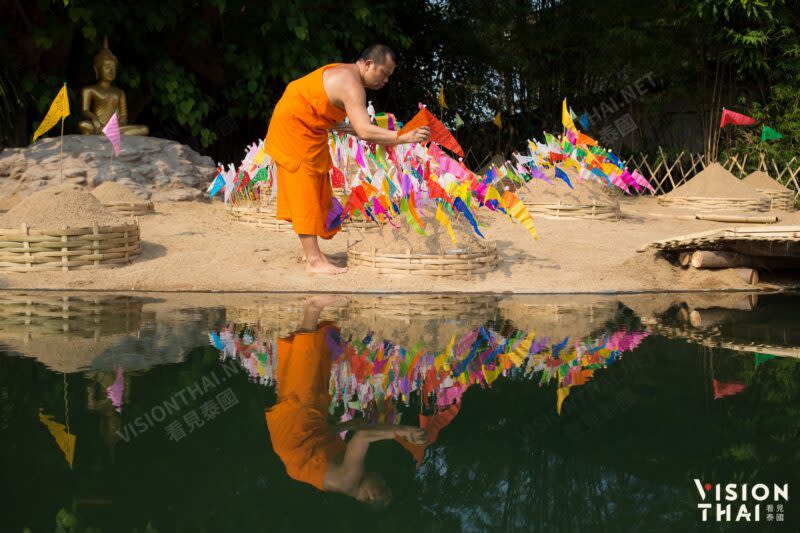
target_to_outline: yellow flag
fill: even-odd
[[[49,130],[60,120],[62,120],[70,114],[66,83],[65,83],[54,99],[46,115],[34,134],[33,139],[33,143],[39,137]]]
[[[564,161],[564,169],[568,168],[573,167],[578,170],[580,170],[580,165],[576,160],[571,157],[567,157]]]
[[[570,392],[571,386],[564,386],[566,387],[561,387],[557,389],[557,412],[559,416],[561,414],[562,406],[564,401]]]
[[[515,367],[519,367],[527,356],[531,346],[535,338],[535,332],[531,332],[514,350],[508,353],[508,355]]]
[[[383,113],[384,114],[379,114],[375,116],[375,120],[377,125],[383,128],[388,129],[388,121],[389,117],[387,114]]]
[[[533,238],[538,240],[537,233],[529,211],[522,201],[518,201],[508,209],[509,214],[515,219],[530,233]]]
[[[502,129],[502,122],[501,113],[497,112],[493,120],[493,122],[497,127]]]
[[[39,412],[39,420],[43,423],[54,438],[59,448],[62,452],[68,464],[72,467],[73,463],[75,448],[76,436],[68,432],[64,424],[55,421],[51,415],[46,415],[40,407]]]
[[[443,211],[440,203],[438,206],[435,216],[435,219],[446,228],[451,239],[454,245],[458,244],[457,243],[451,224],[449,220]]]
[[[449,108],[446,103],[443,88],[443,86],[440,86],[440,89],[438,98],[438,102],[441,107],[445,109],[449,109]]]
[[[263,163],[267,156],[266,152],[264,148],[264,144],[262,144],[259,148],[253,160],[254,164],[259,166]]]
[[[506,206],[501,196],[495,187],[490,184],[487,188],[485,195],[484,203],[490,200],[497,200],[499,207],[505,209]]]
[[[565,128],[572,131],[577,132],[577,129],[571,116],[568,109],[566,97],[563,101],[562,110],[562,123]]]

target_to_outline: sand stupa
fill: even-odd
[[[685,183],[667,194],[659,197],[658,201],[661,205],[700,211],[768,211],[770,206],[770,199],[750,185],[739,179],[715,161]]]
[[[767,172],[758,170],[745,177],[742,181],[754,188],[759,192],[770,197],[771,201],[770,210],[790,211],[794,211],[794,204],[795,192],[769,176]]]
[[[91,191],[91,194],[97,198],[105,207],[124,216],[137,216],[154,212],[153,203],[137,193],[132,189],[124,184],[112,181],[105,181]]]
[[[426,236],[420,235],[403,222],[398,229],[386,223],[377,232],[361,233],[357,231],[350,233],[348,248],[348,265],[365,267],[383,274],[414,275],[441,277],[468,277],[493,271],[499,262],[495,243],[485,241],[473,235],[456,216],[450,220],[456,239],[455,245],[443,226],[430,215],[421,215],[421,219],[425,226]]]
[[[521,187],[518,192],[531,213],[549,218],[563,219],[568,218],[617,219],[621,218],[621,213],[618,200],[614,196],[610,186],[597,180],[586,180],[579,178],[577,170],[573,168],[565,170],[573,187],[572,189],[562,181],[554,177],[554,170],[547,171],[547,176],[553,183],[549,183],[543,180],[533,179],[525,187]]]
[[[47,188],[31,195],[0,216],[0,270],[25,272],[48,270],[69,270],[79,268],[94,268],[130,262],[140,251],[139,227],[133,220],[127,219],[105,208],[99,200],[78,186],[67,184]]]

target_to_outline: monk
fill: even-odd
[[[395,69],[395,55],[389,47],[379,44],[368,47],[355,63],[327,65],[289,84],[273,111],[265,141],[265,150],[277,164],[277,218],[291,222],[300,240],[309,273],[343,274],[348,268],[336,266],[319,248],[318,238],[331,239],[340,229],[326,227],[326,219],[332,205],[332,189],[327,175],[332,165],[328,148],[328,132],[333,129],[353,134],[366,141],[384,145],[424,142],[430,138],[429,127],[422,127],[402,135],[371,123],[367,108],[365,89],[380,89],[385,86]],[[347,116],[349,124],[343,122]]]
[[[408,426],[389,426],[383,425],[359,426],[349,423],[337,426],[328,423],[327,416],[331,400],[329,382],[333,359],[342,348],[338,328],[330,322],[319,322],[320,311],[336,297],[319,296],[305,301],[301,327],[288,337],[278,341],[277,403],[265,413],[273,448],[285,466],[289,476],[323,491],[340,493],[377,506],[386,506],[393,496],[380,474],[365,471],[365,460],[370,444],[376,441],[399,438],[409,446],[422,446],[428,441],[425,429]],[[352,428],[355,432],[348,442],[340,439],[339,432]]]

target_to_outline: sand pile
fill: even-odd
[[[518,191],[530,203],[538,203],[553,204],[558,203],[572,205],[590,205],[595,204],[612,205],[616,203],[610,192],[609,187],[595,180],[583,180],[578,177],[576,172],[568,173],[573,189],[569,188],[563,181],[549,176],[555,183],[550,184],[542,180],[535,179],[529,182],[528,187],[523,187]]]
[[[399,228],[395,228],[388,224],[384,225],[379,232],[363,233],[356,231],[351,233],[352,248],[357,251],[364,252],[371,252],[374,248],[379,254],[394,253],[405,253],[409,251],[413,254],[468,253],[483,251],[487,243],[462,226],[466,223],[463,218],[449,217],[458,243],[454,245],[445,228],[430,215],[421,216],[427,235],[423,236],[419,234],[402,221]]]
[[[736,198],[757,200],[766,198],[751,185],[737,178],[717,162],[711,164],[684,184],[664,196],[675,198],[701,197],[708,198]]]
[[[142,203],[148,201],[144,197],[139,195],[135,191],[124,184],[112,181],[107,181],[102,183],[91,191],[91,194],[104,204],[119,202],[138,203]]]
[[[747,184],[756,189],[762,189],[783,192],[793,192],[792,190],[786,187],[774,179],[770,177],[768,173],[763,171],[755,171],[742,179],[742,182]]]
[[[124,224],[125,220],[111,212],[101,204],[99,200],[78,186],[67,184],[47,188],[31,195],[20,202],[0,217],[0,228],[18,228],[23,222],[34,229],[50,229],[67,227],[91,227],[94,223],[105,226],[118,226]]]

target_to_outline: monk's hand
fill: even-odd
[[[430,130],[428,126],[423,126],[399,136],[398,139],[398,144],[413,143],[418,143],[425,142],[430,140]]]
[[[406,440],[411,443],[421,445],[427,444],[427,433],[425,429],[411,426],[398,426],[395,430],[395,435]]]

